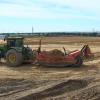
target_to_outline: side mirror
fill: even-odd
[[[6,40],[4,37],[4,42]]]

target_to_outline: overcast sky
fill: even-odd
[[[58,31],[62,32],[83,31],[83,32],[88,31],[92,32],[94,27],[94,31],[100,31],[100,0],[0,0],[0,33],[5,32],[32,32],[32,25],[34,29],[34,32],[58,32]]]

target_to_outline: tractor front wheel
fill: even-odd
[[[9,66],[16,67],[20,65],[21,65],[22,61],[22,54],[15,51],[15,50],[12,49],[8,51],[6,55],[6,61]]]
[[[82,57],[79,55],[74,58],[78,61],[76,63],[71,66],[75,67],[80,67],[82,65],[83,61]]]

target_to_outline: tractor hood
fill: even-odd
[[[6,47],[6,45],[0,45],[0,47]]]
[[[0,45],[0,50],[4,53],[8,52],[7,51],[7,45]]]

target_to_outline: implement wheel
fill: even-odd
[[[82,57],[79,55],[74,58],[78,61],[76,63],[71,66],[75,67],[80,67],[82,65],[83,61]]]
[[[16,67],[20,65],[21,65],[22,61],[22,54],[15,51],[15,50],[12,49],[8,51],[6,55],[6,61],[9,66]]]

